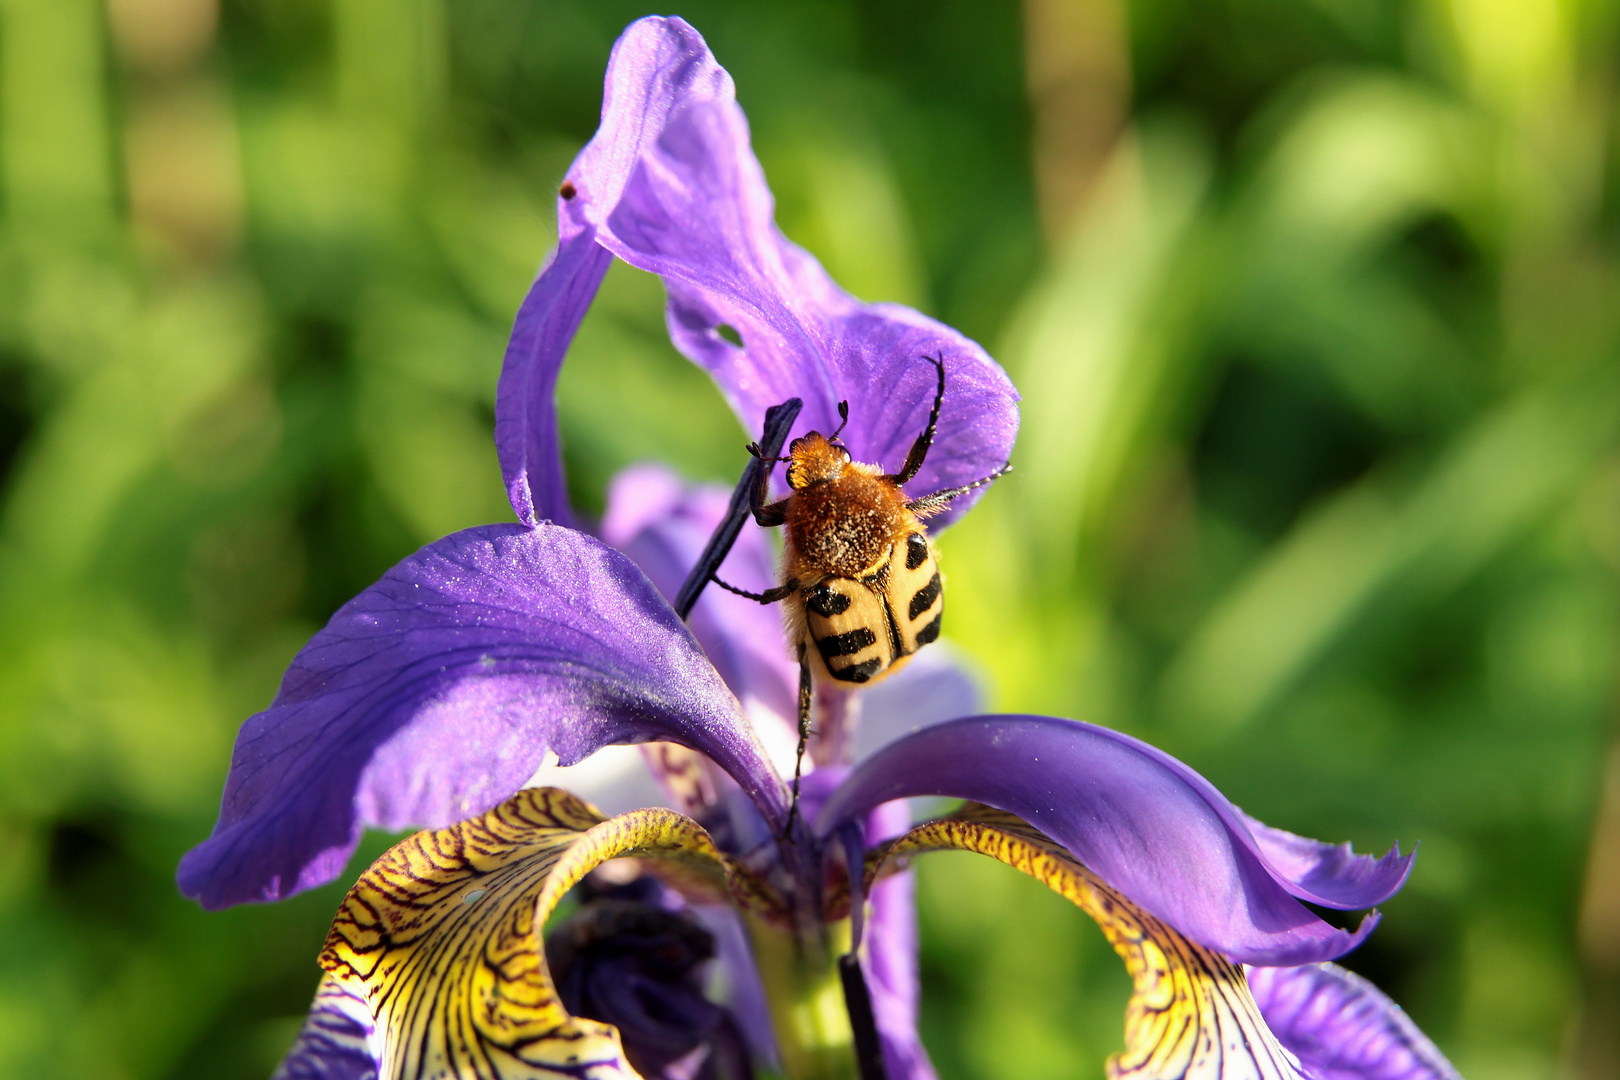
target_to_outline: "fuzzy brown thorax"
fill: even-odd
[[[895,540],[905,535],[915,523],[900,487],[876,466],[851,461],[848,452],[815,431],[793,442],[787,480],[794,490],[786,509],[788,575],[807,585],[823,577],[868,578],[885,566]]]

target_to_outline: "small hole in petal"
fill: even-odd
[[[608,860],[598,866],[594,872],[596,877],[610,886],[622,886],[634,881],[641,875],[642,869],[638,859],[627,857],[621,857]]]
[[[463,898],[464,903],[469,904],[475,903],[485,895],[485,890],[481,889],[474,889],[465,894]]]
[[[577,190],[572,181],[565,180],[561,185],[559,189],[559,195],[565,200],[571,200],[577,195]]]
[[[743,347],[743,343],[740,333],[733,327],[727,324],[720,324],[715,328],[715,332],[721,337],[734,346],[739,348]]]

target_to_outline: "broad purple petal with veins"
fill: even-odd
[[[454,534],[415,553],[340,610],[295,658],[271,707],[247,720],[239,734],[214,834],[185,857],[178,872],[181,890],[209,907],[283,898],[340,874],[365,825],[393,829],[443,826],[483,811],[515,792],[552,750],[568,765],[606,745],[664,739],[700,749],[727,771],[777,822],[786,818],[786,791],[741,709],[686,627],[626,556],[581,533],[546,523],[538,528],[487,526]]]

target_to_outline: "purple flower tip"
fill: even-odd
[[[1176,759],[1129,736],[1080,722],[1040,716],[1002,716],[956,720],[898,740],[859,765],[821,810],[815,826],[824,836],[880,803],[911,796],[934,795],[974,800],[1019,815],[1062,844],[1110,885],[1191,939],[1245,963],[1294,965],[1331,958],[1353,949],[1377,923],[1374,913],[1354,933],[1333,928],[1298,901],[1346,909],[1371,907],[1393,895],[1408,874],[1412,858],[1393,851],[1378,860],[1263,827],[1257,838],[1245,817],[1207,781]]]

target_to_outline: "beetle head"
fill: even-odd
[[[850,453],[840,444],[814,430],[790,443],[787,481],[792,489],[801,490],[813,484],[836,479],[851,461]]]

